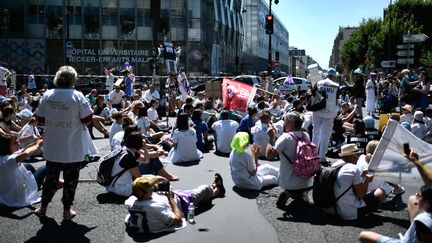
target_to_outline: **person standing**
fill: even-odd
[[[106,75],[106,89],[109,93],[110,92],[113,90],[114,86],[115,75],[113,73],[115,69],[116,68],[112,68],[108,70],[107,68],[104,68],[104,71]]]
[[[28,76],[27,89],[28,92],[33,93],[37,91],[36,81],[34,76],[31,72]]]
[[[6,97],[7,95],[7,80],[12,73],[5,67],[3,63],[0,67],[0,95]]]
[[[363,101],[365,97],[365,92],[364,76],[361,69],[357,68],[354,72],[355,76],[355,83],[356,84],[352,85],[347,84],[350,88],[355,99],[355,104],[357,105],[356,114],[358,118],[362,118],[363,117],[362,113],[362,109]]]
[[[61,66],[57,72],[54,79],[54,84],[57,88],[46,91],[42,97],[38,108],[35,113],[39,122],[44,125],[44,157],[46,160],[47,170],[47,176],[43,184],[42,199],[41,206],[35,210],[35,214],[40,217],[45,217],[48,205],[55,193],[60,171],[63,171],[64,183],[62,202],[64,207],[63,220],[67,221],[76,216],[76,212],[71,209],[74,200],[76,187],[77,187],[80,169],[85,156],[90,146],[91,141],[90,136],[82,136],[86,132],[86,124],[90,124],[93,112],[89,104],[84,95],[73,88],[78,74],[74,68],[70,66]]]
[[[366,109],[367,115],[374,117],[374,114],[376,106],[375,106],[377,95],[377,82],[376,84],[377,75],[374,71],[369,74],[370,78],[368,80],[366,84]]]
[[[324,109],[317,111],[313,111],[313,143],[316,144],[319,149],[319,154],[321,163],[326,165],[327,163],[325,155],[326,155],[328,148],[329,141],[332,133],[334,119],[337,114],[337,92],[339,88],[339,84],[335,82],[336,78],[336,69],[330,68],[326,73],[326,79],[322,80],[317,83],[317,90],[326,95],[326,105]]]

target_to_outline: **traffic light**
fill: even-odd
[[[276,51],[275,54],[275,60],[278,61],[279,61],[279,51]]]
[[[266,34],[270,34],[269,35],[273,34],[273,15],[266,15],[265,18],[265,26]]]

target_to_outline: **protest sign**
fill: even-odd
[[[249,104],[252,100],[256,92],[256,88],[244,83],[225,78],[222,84],[222,93],[223,105],[226,109],[230,110],[234,110],[244,112],[246,112],[247,108]]]

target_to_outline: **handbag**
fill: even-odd
[[[307,103],[306,109],[309,111],[318,111],[324,109],[326,106],[326,97],[324,93],[324,95],[319,92],[314,92],[310,97]]]

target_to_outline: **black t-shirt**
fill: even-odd
[[[127,169],[129,169],[133,168],[138,167],[139,163],[137,161],[139,154],[135,155],[131,154],[133,153],[129,151],[127,151],[127,154],[123,156],[119,163],[120,167]]]
[[[362,78],[358,78],[355,83],[354,90],[352,92],[354,97],[359,98],[365,98],[365,92],[364,79]]]
[[[366,146],[369,141],[369,140],[367,136],[362,134],[356,134],[354,135],[348,135],[347,138],[347,144],[356,144],[356,145],[362,153],[364,153]]]
[[[96,107],[95,115],[100,115],[101,114],[103,109],[107,106],[104,102],[102,105],[102,107],[97,104],[96,103],[97,109]]]

